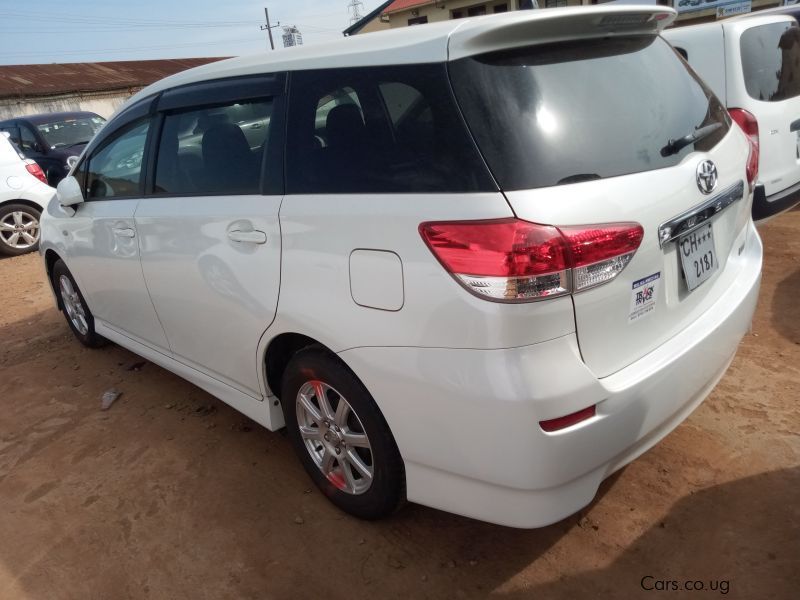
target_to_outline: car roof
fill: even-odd
[[[69,111],[65,112],[42,113],[30,115],[22,115],[5,121],[15,120],[22,121],[27,121],[34,125],[37,125],[54,122],[62,120],[87,117],[99,117],[96,113],[84,111]]]
[[[698,35],[708,35],[704,32],[715,29],[719,32],[721,27],[725,31],[735,30],[741,32],[753,27],[780,22],[797,22],[793,17],[785,14],[764,14],[760,12],[742,15],[722,20],[671,28],[664,32],[664,36],[671,42],[678,39],[685,40],[691,39]]]
[[[503,49],[578,38],[649,33],[656,33],[672,22],[677,14],[673,9],[661,6],[595,6],[588,6],[516,11],[487,16],[446,21],[345,37],[333,42],[300,46],[220,61],[188,70],[166,78],[149,86],[134,96],[121,110],[138,100],[173,87],[215,79],[285,71],[409,64],[436,63]]]
[[[723,26],[734,27],[739,30],[743,31],[750,28],[758,26],[781,22],[798,22],[792,15],[781,13],[775,13],[771,11],[760,11],[757,13],[750,13],[736,16],[722,21]]]
[[[10,149],[20,160],[24,160],[24,157],[14,142],[12,142],[6,133],[0,133],[0,145],[4,146],[0,151],[8,155]]]

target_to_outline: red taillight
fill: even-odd
[[[754,187],[758,176],[759,158],[760,154],[759,135],[759,129],[757,120],[753,114],[743,109],[737,108],[730,108],[729,112],[731,116],[747,136],[750,142],[750,151],[748,157],[746,169],[746,175],[751,191]]]
[[[557,227],[532,223],[514,218],[492,220],[424,223],[419,228],[421,236],[442,265],[472,292],[496,300],[519,301],[563,295],[609,281],[623,270],[642,241],[643,227],[634,223],[609,224],[597,226]]]
[[[45,175],[40,166],[34,161],[30,159],[26,159],[25,164],[26,168],[29,173],[47,185],[47,180]]]
[[[594,227],[560,227],[560,231],[566,238],[571,251],[573,263],[573,283],[574,291],[579,291],[610,280],[623,270],[641,243],[644,233],[643,229],[639,224],[625,223],[623,224],[611,224]]]
[[[596,412],[596,406],[589,407],[562,417],[543,421],[540,421],[539,426],[546,432],[554,432],[574,425],[578,423],[591,418],[595,416]]]

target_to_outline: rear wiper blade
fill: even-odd
[[[557,181],[556,185],[560,185],[576,183],[601,179],[601,177],[599,174],[591,173],[579,173],[581,174],[576,174],[565,177]]]
[[[707,137],[721,127],[722,123],[716,122],[703,127],[698,128],[693,132],[677,139],[670,139],[666,145],[662,148],[660,152],[663,158],[677,153],[684,148],[701,140]]]

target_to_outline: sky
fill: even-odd
[[[38,0],[31,2],[0,0],[0,64],[20,64],[109,61],[212,56],[235,56],[265,51],[268,46],[267,34],[258,27],[265,24],[264,7],[268,7],[271,24],[296,25],[301,32],[305,45],[338,39],[349,24],[348,0],[56,0]],[[362,0],[361,13],[366,14],[381,4],[381,0]],[[282,48],[282,28],[273,29],[276,48]]]

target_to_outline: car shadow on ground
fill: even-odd
[[[641,597],[698,598],[721,596],[746,599],[765,598],[787,599],[797,598],[800,587],[798,564],[800,557],[800,466],[766,473],[707,488],[683,498],[676,503],[664,520],[650,529],[607,566],[531,588],[523,594],[513,593],[502,596],[509,599],[550,598],[637,598]]]
[[[772,299],[771,314],[771,322],[773,327],[788,340],[794,343],[800,343],[800,303],[798,299],[800,295],[800,268],[797,268],[778,283]]]

